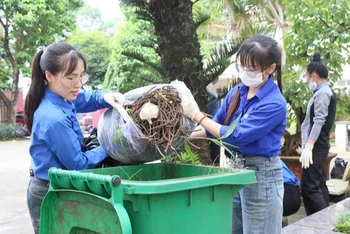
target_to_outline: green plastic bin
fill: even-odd
[[[111,233],[118,234],[190,234],[198,233],[205,234],[231,234],[232,212],[232,197],[245,185],[257,182],[254,171],[246,170],[234,170],[215,167],[165,163],[160,163],[85,170],[81,171],[69,171],[53,168],[49,169],[49,174],[51,182],[49,191],[42,204],[40,234],[63,234],[67,233],[74,234],[82,233],[91,234],[100,233],[107,234]]]

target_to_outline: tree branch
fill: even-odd
[[[267,5],[273,16],[273,17],[279,26],[282,28],[284,24],[281,20],[275,8],[271,2],[270,0],[266,0]]]
[[[231,29],[233,32],[233,34],[235,38],[239,38],[240,36],[240,32],[237,26],[237,21],[236,23],[234,12],[230,3],[228,0],[225,0],[225,6],[229,16],[229,18]]]
[[[319,17],[318,17],[321,22],[329,28],[331,28],[331,26],[327,24],[327,23],[323,18]]]
[[[9,43],[8,24],[8,19],[5,14],[6,25],[5,23],[1,17],[0,18],[0,22],[2,26],[4,29],[4,38],[2,40],[5,51],[13,68],[15,67],[15,61],[14,57],[13,57],[9,47]]]
[[[263,12],[267,19],[272,22],[278,24],[278,22],[264,9],[263,8]]]

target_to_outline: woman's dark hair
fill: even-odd
[[[322,62],[321,57],[319,52],[316,52],[312,57],[312,58],[311,62],[307,65],[307,73],[310,74],[314,73],[314,72],[318,74],[320,78],[327,79],[328,79],[328,70],[326,65]]]
[[[82,54],[77,51],[74,47],[66,43],[62,42],[58,42],[50,45],[45,49],[40,50],[35,56],[32,61],[31,76],[31,84],[25,99],[24,112],[24,117],[26,126],[29,132],[33,131],[32,130],[33,119],[34,113],[38,107],[43,97],[44,97],[47,80],[45,75],[45,71],[49,71],[52,75],[56,75],[61,72],[65,72],[64,76],[72,73],[76,68],[76,67],[80,58],[84,64],[84,70],[86,70],[86,63],[85,59]]]
[[[262,71],[268,68],[271,64],[277,64],[275,69],[276,73],[277,83],[281,93],[282,93],[282,49],[276,40],[264,35],[259,34],[246,39],[243,43],[239,49],[236,56],[237,59],[244,68],[244,66],[263,69]],[[228,125],[236,112],[238,108],[240,101],[240,97],[239,90],[237,90],[232,99],[226,117],[225,124]]]

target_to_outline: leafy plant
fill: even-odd
[[[350,233],[350,212],[346,212],[346,213],[340,215],[339,218],[337,225],[335,229],[335,231],[341,232],[344,233]]]
[[[185,152],[181,152],[178,156],[178,160],[183,163],[195,165],[201,165],[202,163],[200,161],[197,153],[192,151],[187,141],[185,141],[185,147],[184,145]]]
[[[27,133],[27,130],[25,126],[21,124],[0,124],[0,140],[6,140],[13,139],[24,138]]]

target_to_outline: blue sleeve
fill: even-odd
[[[229,136],[222,141],[224,141],[237,146],[240,147],[250,143],[258,140],[264,137],[274,129],[282,120],[286,118],[286,106],[281,103],[275,102],[277,103],[267,103],[260,105],[255,108],[247,115],[242,116],[240,121],[233,133]],[[220,136],[222,136],[229,130],[230,126],[223,125],[220,130]]]
[[[104,101],[104,95],[110,91],[106,91],[96,90],[94,91],[79,92],[78,96],[74,102],[76,109],[77,113],[83,113],[92,112],[101,109],[110,107],[110,105]]]
[[[93,168],[98,165],[101,161],[107,157],[106,151],[100,146],[92,150],[86,152],[82,152],[82,145],[73,129],[71,127],[71,123],[68,118],[63,120],[54,122],[47,127],[47,129],[42,131],[41,137],[46,143],[51,151],[57,156],[59,160],[66,169],[71,170],[80,170],[84,169]],[[66,137],[59,137],[64,136]]]

